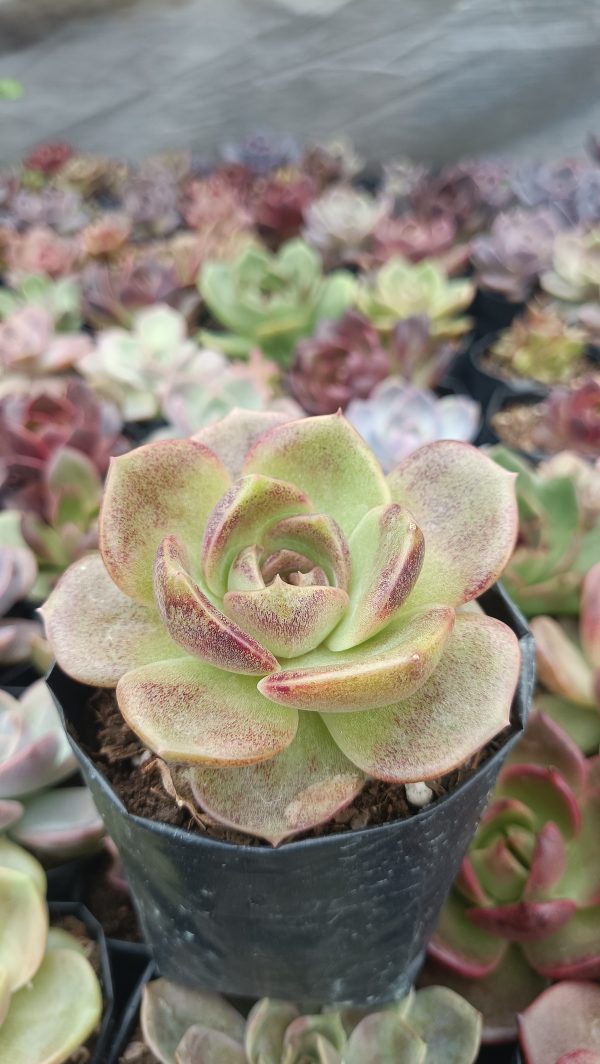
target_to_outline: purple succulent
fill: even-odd
[[[146,174],[138,173],[131,180],[124,192],[122,202],[122,210],[132,221],[137,234],[144,237],[156,237],[170,235],[180,224],[180,216],[178,208],[179,194],[179,184],[171,172],[157,167]]]
[[[334,413],[340,408],[344,410],[351,400],[368,398],[377,383],[390,374],[389,358],[381,345],[378,332],[370,322],[356,311],[349,311],[337,322],[326,321],[319,326],[313,336],[301,341],[296,348],[295,358],[290,375],[291,390],[302,407],[310,414]]]
[[[552,208],[564,219],[573,224],[577,219],[576,197],[583,176],[588,167],[584,162],[579,160],[563,160],[559,162],[546,162],[528,163],[516,169],[513,175],[512,184],[518,202],[527,209],[534,209],[539,207]]]
[[[24,189],[18,190],[10,200],[10,212],[18,223],[30,226],[49,226],[64,235],[68,235],[80,229],[89,219],[89,214],[78,192],[73,189],[48,186],[38,192],[31,192]]]
[[[389,343],[389,352],[391,371],[417,387],[435,387],[441,382],[456,354],[457,348],[456,343],[436,336],[432,331],[431,322],[426,314],[418,314],[406,318],[398,322],[393,329]]]
[[[118,324],[128,328],[137,310],[158,303],[177,304],[178,295],[178,281],[175,266],[168,262],[164,262],[140,252],[114,264],[90,263],[83,271],[81,277],[83,296],[84,317],[97,328]]]
[[[513,302],[523,302],[527,300],[541,273],[549,269],[552,262],[554,239],[561,225],[555,213],[545,207],[532,211],[520,209],[497,215],[488,234],[475,238],[472,245],[472,256],[478,287],[500,293]]]
[[[264,176],[272,171],[296,162],[299,155],[299,149],[295,140],[290,136],[280,136],[258,131],[252,135],[237,143],[227,143],[222,147],[221,154],[225,162],[238,164],[258,175]]]

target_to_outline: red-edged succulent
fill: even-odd
[[[6,260],[8,277],[11,284],[16,285],[24,278],[38,273],[54,279],[70,276],[75,272],[81,257],[80,245],[73,237],[61,237],[52,229],[47,226],[40,225],[29,229],[23,233],[14,232],[7,241],[4,254]]]
[[[64,165],[74,154],[74,150],[70,144],[60,141],[54,141],[40,144],[31,150],[23,160],[23,164],[27,169],[38,170],[47,175],[51,175],[61,170]]]
[[[2,392],[14,386],[10,383],[11,377],[21,375],[28,379],[39,377],[45,378],[72,368],[92,347],[91,341],[85,334],[56,332],[55,316],[50,308],[40,305],[28,304],[14,311],[0,324],[0,364],[6,376],[2,384]]]
[[[317,194],[316,184],[311,178],[293,169],[289,171],[280,171],[267,178],[257,182],[253,191],[252,204],[254,221],[262,238],[271,246],[277,247],[283,242],[298,236],[301,230],[307,209]]]
[[[373,454],[341,414],[290,421],[283,416],[235,412],[189,439],[151,443],[113,461],[108,476],[100,522],[100,551],[69,568],[43,609],[49,637],[61,667],[87,684],[115,687],[121,713],[143,741],[171,766],[176,787],[218,820],[275,843],[329,819],[355,796],[368,776],[400,784],[438,777],[464,761],[506,727],[519,669],[519,647],[511,629],[482,613],[458,609],[493,584],[515,545],[516,513],[513,479],[477,450],[459,442],[436,443],[415,452],[385,478]]]
[[[550,454],[562,450],[568,450],[591,459],[597,458],[600,454],[600,379],[589,378],[573,388],[559,387],[555,388],[543,405],[543,416],[533,431],[532,438],[535,446]]]
[[[25,599],[34,585],[37,575],[37,566],[35,557],[25,544],[4,542],[10,520],[4,515],[0,522],[0,665],[11,665],[27,660],[33,652],[41,649],[43,644],[41,624],[36,620],[15,616],[6,616],[15,605]]]
[[[519,1017],[519,1037],[526,1064],[600,1064],[600,986],[596,983],[568,980],[546,989]]]
[[[98,329],[115,324],[129,327],[137,311],[157,303],[176,304],[179,296],[177,275],[174,264],[154,257],[142,249],[139,253],[130,253],[122,260],[109,264],[98,262],[89,263],[81,274],[84,317]]]
[[[429,951],[438,965],[430,977],[439,980],[442,968],[448,969],[448,982],[484,1011],[486,1037],[491,1041],[509,1040],[515,1034],[515,1014],[527,1005],[550,979],[600,976],[600,874],[598,820],[600,813],[600,758],[586,760],[572,740],[551,718],[538,711],[499,777],[495,792],[448,899]]]

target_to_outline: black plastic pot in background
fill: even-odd
[[[93,721],[87,709],[90,690],[67,677],[57,666],[51,671],[48,683],[62,712],[78,760],[109,833],[121,854],[142,929],[162,975],[177,981],[239,997],[275,996],[307,1005],[328,1002],[375,1004],[400,997],[413,983],[443,903],[473,835],[504,758],[522,732],[534,682],[534,643],[524,620],[499,585],[480,598],[485,611],[508,624],[519,637],[523,662],[506,741],[472,776],[439,801],[410,818],[359,831],[287,843],[277,849],[234,845],[131,815],[74,736],[85,745],[90,740]]]
[[[107,943],[101,926],[82,904],[70,902],[49,902],[49,908],[51,925],[66,917],[74,917],[83,923],[90,938],[97,943],[100,956],[100,978],[104,1009],[100,1029],[88,1064],[105,1064],[113,1041],[114,1029],[114,995],[112,973]]]
[[[518,397],[530,392],[534,387],[547,395],[548,389],[525,378],[521,379],[516,377],[506,378],[496,374],[482,365],[482,360],[497,338],[497,334],[493,333],[483,337],[472,345],[467,355],[466,378],[467,386],[470,394],[481,403],[484,415],[498,390]]]
[[[517,396],[508,389],[503,388],[496,392],[489,403],[485,419],[480,443],[488,445],[501,444],[508,447],[526,459],[536,464],[547,459],[550,455],[538,450],[529,452],[506,443],[499,435],[494,426],[493,420],[496,415],[515,404],[531,406],[537,405],[547,397],[548,393],[544,388],[531,389],[527,392]]]
[[[522,1060],[518,1044],[512,1043],[511,1044],[488,1046],[483,1046],[477,1060],[477,1064],[522,1064]]]
[[[505,296],[496,292],[477,289],[475,297],[468,312],[475,320],[475,338],[479,339],[489,333],[503,330],[509,328],[515,318],[525,311],[526,303],[509,301]]]

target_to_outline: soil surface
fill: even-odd
[[[153,1053],[145,1046],[142,1035],[141,1028],[138,1027],[128,1046],[119,1058],[118,1064],[158,1064],[157,1059]]]
[[[128,894],[116,886],[109,876],[112,860],[108,854],[103,854],[85,867],[83,903],[102,926],[107,937],[135,943],[143,941],[137,918]]]
[[[525,403],[513,402],[492,416],[491,425],[494,431],[501,441],[511,447],[527,453],[533,453],[542,450],[536,438],[539,430],[544,421],[544,400],[534,403]],[[546,451],[547,447],[542,448]]]
[[[197,820],[184,808],[180,808],[162,786],[159,760],[150,753],[125,723],[118,708],[115,692],[102,689],[93,692],[89,701],[90,714],[95,721],[92,740],[86,744],[79,735],[75,737],[111,784],[130,813],[234,844],[252,846],[269,846],[264,841],[217,824],[209,817],[200,812]],[[404,786],[371,780],[349,806],[327,823],[295,836],[295,840],[344,833],[371,827],[417,815],[421,810],[408,803]],[[436,801],[472,775],[477,767],[502,745],[504,736],[499,736],[456,770],[437,780],[427,781]]]

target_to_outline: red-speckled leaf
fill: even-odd
[[[507,943],[497,936],[493,936],[475,926],[468,916],[469,909],[453,890],[443,908],[437,928],[429,945],[428,952],[433,959],[468,979],[479,979],[494,971],[500,963],[507,948]]]
[[[422,533],[410,513],[396,503],[374,508],[366,514],[352,533],[349,543],[352,561],[352,571],[349,608],[343,620],[329,639],[327,645],[334,652],[344,651],[361,643],[375,635],[389,623],[408,597],[420,573],[424,555],[424,542]]]
[[[472,613],[466,613],[456,617],[456,623],[437,668],[426,682],[409,698],[374,712],[325,714],[324,719],[334,739],[349,759],[375,778],[401,783],[414,782],[438,777],[454,769],[488,742],[509,723],[511,704],[519,673],[520,655],[518,643],[513,632],[498,620]]]
[[[508,473],[480,451],[470,445],[454,441],[439,441],[420,448],[405,459],[387,478],[393,500],[408,509],[413,515],[425,538],[425,556],[422,570],[408,605],[436,602],[458,605],[477,597],[497,580],[511,556],[517,534],[518,522],[513,473]]]
[[[195,566],[199,565],[202,534],[210,513],[230,484],[229,474],[218,458],[203,444],[189,440],[166,440],[145,445],[111,461],[106,483],[100,521],[100,547],[106,566],[115,583],[128,596],[143,603],[153,604],[153,569],[156,552],[164,537],[170,534],[179,536],[189,550]]]
[[[538,828],[548,821],[553,821],[567,840],[573,838],[581,828],[581,815],[576,795],[565,781],[555,769],[547,769],[537,765],[510,765],[502,771],[495,793],[500,797],[514,798],[526,805],[536,815]]]
[[[537,941],[532,941],[522,944],[530,965],[541,974],[553,979],[586,978],[600,978],[600,904],[576,911],[565,925]]]
[[[473,908],[469,910],[468,915],[472,922],[481,930],[509,941],[520,942],[529,942],[548,935],[568,922],[576,911],[576,903],[566,898],[540,902],[523,902],[486,908]]]
[[[283,549],[293,551],[310,559],[324,570],[330,584],[348,590],[351,573],[351,562],[350,551],[347,540],[336,521],[324,513],[291,517],[283,520],[272,526],[267,532],[262,541],[265,551],[269,554]]]
[[[236,408],[223,418],[197,432],[191,438],[204,444],[218,456],[233,478],[237,478],[241,475],[243,465],[247,452],[259,438],[275,427],[295,419],[292,415],[268,411],[251,411]]]
[[[219,668],[232,672],[262,675],[277,668],[278,664],[272,653],[229,619],[205,595],[191,576],[189,558],[184,546],[176,536],[167,536],[158,548],[154,569],[154,587],[158,609],[167,630],[174,641],[187,653]]]
[[[586,773],[586,760],[577,745],[557,723],[547,714],[539,710],[530,716],[525,733],[507,759],[510,764],[530,763],[556,769],[577,794],[583,786]]]
[[[391,625],[368,642],[341,655],[329,651],[322,647],[294,662],[291,667],[274,673],[260,681],[259,690],[275,703],[324,713],[361,711],[388,706],[392,699],[407,697],[424,684],[438,664],[453,628],[455,615],[451,607],[433,607]]]
[[[275,758],[249,767],[224,769],[194,768],[189,770],[188,777],[198,804],[219,822],[267,840],[275,846],[285,839],[329,820],[358,794],[365,782],[365,776],[346,759],[332,741],[320,718],[315,714],[300,713],[297,733],[292,743]]]
[[[588,572],[583,582],[580,609],[580,628],[582,645],[587,658],[594,668],[600,669],[600,563],[596,563]]]
[[[348,595],[343,589],[329,586],[296,586],[285,582],[278,575],[270,585],[259,590],[229,592],[225,594],[223,602],[226,613],[254,638],[267,645],[272,652],[281,657],[291,659],[309,652],[319,645],[338,623],[348,605]]]
[[[243,1048],[239,1043],[224,1033],[215,1031],[195,1023],[186,1032],[178,1046],[175,1055],[175,1064],[246,1064],[246,1056]]]
[[[331,515],[340,526],[345,535],[349,535],[366,512],[373,507],[390,502],[390,495],[379,463],[360,436],[341,414],[308,418],[288,423],[275,428],[256,442],[249,452],[244,467],[244,473],[259,473],[289,481],[307,493],[314,505],[315,511]]]
[[[558,1064],[562,1055],[584,1049],[594,1053],[591,1060],[600,1060],[600,986],[588,983],[566,981],[544,991],[519,1017],[519,1036],[527,1064]]]
[[[174,661],[157,662],[127,673],[120,681],[117,688],[118,703],[125,720],[148,747],[167,761],[227,765],[242,765],[274,757],[291,743],[298,727],[296,710],[273,706],[259,694],[254,678],[226,672],[191,658]]]
[[[562,1055],[555,1064],[600,1064],[600,1051],[584,1049],[578,1049]]]
[[[535,617],[530,624],[536,642],[536,657],[539,680],[553,693],[585,706],[597,704],[594,692],[592,671],[581,652],[569,638],[559,623],[548,617]]]
[[[63,575],[41,610],[48,639],[59,665],[73,678],[93,686],[113,687],[128,670],[154,661],[183,656],[183,651],[169,636],[155,608],[147,607],[128,598],[113,582],[107,572],[100,554],[89,554],[72,565]]]
[[[205,528],[201,551],[203,575],[209,590],[221,597],[227,589],[229,568],[243,547],[260,543],[261,536],[270,524],[291,515],[307,513],[313,509],[310,499],[300,490],[290,483],[260,475],[249,475],[241,478],[224,494],[210,515]]]

